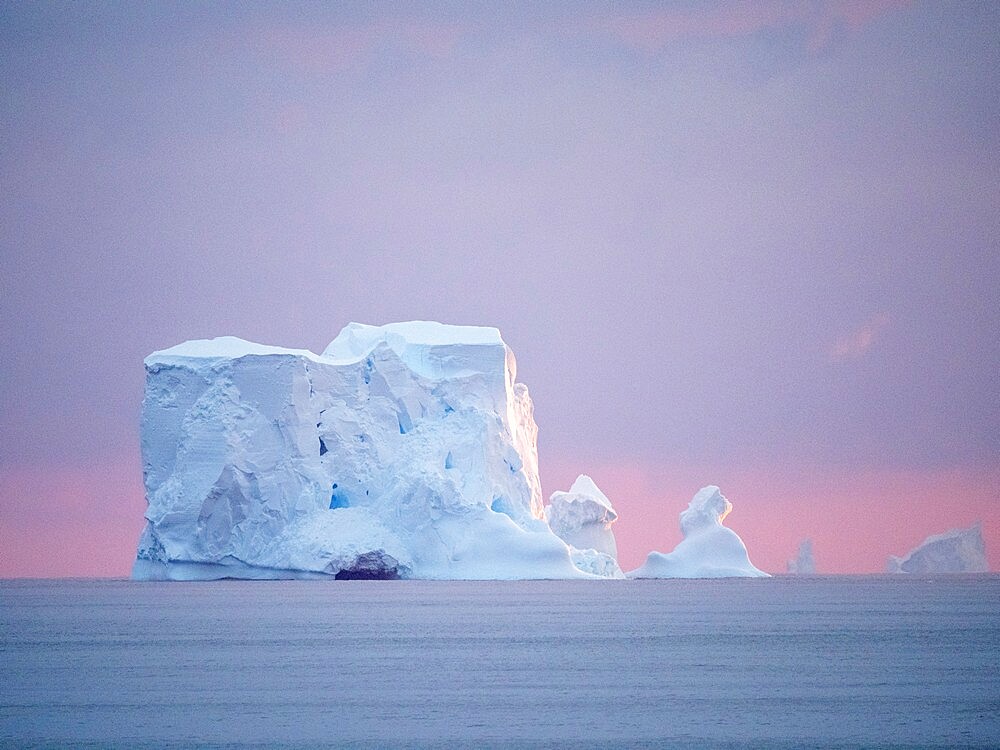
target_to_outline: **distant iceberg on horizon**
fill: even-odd
[[[989,571],[980,521],[966,529],[953,529],[943,533],[927,537],[924,542],[903,557],[889,556],[887,560],[887,573],[933,574],[938,573],[980,573]]]
[[[514,579],[623,578],[612,527],[619,514],[589,476],[581,475],[568,492],[555,492],[544,507],[538,471],[537,428],[527,387],[516,381],[516,359],[496,328],[416,321],[378,326],[349,323],[322,353],[257,344],[233,337],[190,341],[147,356],[141,435],[147,509],[131,577],[146,580],[193,580],[227,578]],[[721,524],[718,510],[693,509],[695,502],[681,517],[691,536],[673,552],[677,575],[766,575],[749,564],[742,540]],[[720,494],[705,501],[730,506]]]
[[[812,540],[806,539],[800,543],[796,558],[790,559],[787,563],[787,572],[792,575],[816,575],[816,568]]]

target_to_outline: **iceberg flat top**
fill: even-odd
[[[499,330],[493,327],[450,325],[432,321],[409,321],[376,326],[353,322],[344,327],[323,352],[324,356],[342,358],[362,356],[379,343],[385,341],[414,346],[485,345],[504,346]]]
[[[967,538],[967,539],[974,540],[981,536],[981,522],[977,522],[967,528],[956,528],[941,533],[928,536],[915,550],[920,548],[937,542]]]
[[[411,321],[377,326],[355,323],[347,324],[323,352],[323,358],[344,361],[358,361],[380,346],[387,346],[414,372],[432,379],[463,376],[478,373],[485,373],[502,378],[507,370],[513,383],[516,372],[515,359],[502,339],[498,329],[491,327],[449,325],[431,321]]]
[[[211,339],[190,340],[166,349],[153,352],[145,358],[145,364],[168,363],[172,360],[193,359],[235,359],[246,356],[259,356],[282,355],[299,356],[314,360],[320,358],[314,353],[307,350],[265,345],[252,342],[233,336],[224,336]]]
[[[260,344],[232,336],[191,340],[154,352],[145,358],[145,364],[168,364],[179,360],[200,359],[236,359],[246,356],[288,355],[302,357],[312,361],[355,362],[366,356],[379,344],[385,343],[402,356],[409,348],[486,346],[506,348],[499,331],[493,327],[448,325],[432,321],[409,321],[378,326],[349,322],[320,355],[305,349],[298,349]]]

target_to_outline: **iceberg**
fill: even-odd
[[[538,473],[537,432],[529,390],[516,380],[516,359],[496,329],[418,321],[377,326],[349,323],[322,353],[262,345],[231,337],[186,342],[147,356],[141,435],[147,510],[132,574],[134,579],[307,578],[311,577],[469,579],[586,578],[610,569],[603,557],[573,550],[546,524]],[[608,539],[593,535],[606,555]]]
[[[688,508],[680,514],[680,527],[684,538],[671,553],[650,552],[645,563],[639,568],[627,573],[628,578],[709,578],[732,577],[770,577],[750,563],[746,547],[738,535],[722,523],[733,507],[717,486],[708,486],[701,489],[690,502]]]
[[[605,577],[624,578],[617,561],[617,547],[613,531],[611,527],[618,517],[609,500],[588,475],[580,475],[573,484],[568,492],[558,491],[551,495],[549,504],[545,509],[545,518],[553,532],[570,547],[574,562],[581,570]]]
[[[796,558],[788,561],[787,566],[787,573],[795,575],[815,575],[816,571],[812,541],[811,539],[806,539],[800,543]]]
[[[923,543],[903,557],[889,556],[887,562],[887,573],[910,573],[923,574],[946,573],[977,573],[989,571],[981,528],[981,521],[966,529],[954,529],[941,534],[929,536]]]

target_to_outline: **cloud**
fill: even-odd
[[[690,7],[667,7],[644,11],[619,11],[592,14],[580,22],[573,15],[556,22],[563,31],[568,23],[570,34],[603,37],[640,52],[653,55],[672,43],[688,39],[743,38],[768,30],[797,29],[803,33],[809,50],[824,48],[839,30],[858,31],[883,16],[911,5],[911,0],[763,0],[751,3],[708,2]],[[491,20],[471,13],[467,20],[459,21],[386,15],[363,21],[310,25],[295,23],[264,24],[250,29],[240,37],[257,55],[303,74],[329,74],[364,65],[385,49],[401,51],[426,59],[439,59],[451,56],[459,42],[473,32],[485,32]]]
[[[648,54],[656,53],[673,42],[686,39],[735,38],[747,37],[769,29],[799,28],[807,33],[807,47],[813,51],[827,45],[836,28],[845,27],[851,31],[857,31],[884,15],[908,6],[911,0],[771,0],[770,2],[710,4],[694,8],[667,8],[639,13],[622,13],[589,19],[589,31],[606,34],[623,45]]]
[[[367,63],[380,48],[387,47],[404,51],[426,58],[444,58],[449,56],[468,29],[467,24],[396,18],[382,18],[361,24],[320,26],[282,25],[260,27],[249,32],[246,41],[252,50],[261,56],[286,65],[297,72],[307,74],[323,74],[336,72]]]
[[[885,313],[878,313],[857,330],[838,339],[830,350],[830,357],[835,362],[842,362],[861,358],[867,353],[880,337],[885,328],[890,324],[890,316]]]

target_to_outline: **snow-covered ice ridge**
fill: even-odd
[[[581,476],[568,492],[556,492],[544,507],[538,473],[537,429],[527,388],[516,381],[516,360],[496,329],[417,321],[377,326],[349,323],[320,356],[309,351],[260,345],[231,337],[188,342],[147,356],[141,434],[147,509],[132,576],[137,579],[292,578],[324,577],[353,578],[501,579],[622,577],[612,527],[618,513],[589,477]],[[743,544],[715,514],[701,543],[689,532],[672,556],[683,564],[662,574],[763,575],[749,564]]]
[[[941,534],[929,536],[923,543],[903,557],[890,556],[887,561],[887,573],[911,573],[922,574],[945,573],[972,573],[989,572],[980,522],[966,529],[954,529]]]
[[[724,518],[732,511],[732,505],[715,485],[703,488],[692,498],[687,509],[680,514],[680,526],[684,538],[671,553],[650,552],[644,565],[626,575],[630,578],[709,578],[732,577],[768,577],[768,574],[754,567],[750,561],[745,545],[736,533],[723,525]]]
[[[559,491],[552,494],[549,505],[545,509],[545,518],[553,532],[569,545],[574,562],[580,569],[604,577],[625,578],[617,562],[617,547],[613,531],[611,527],[618,517],[609,500],[589,476],[580,475],[567,493]]]

